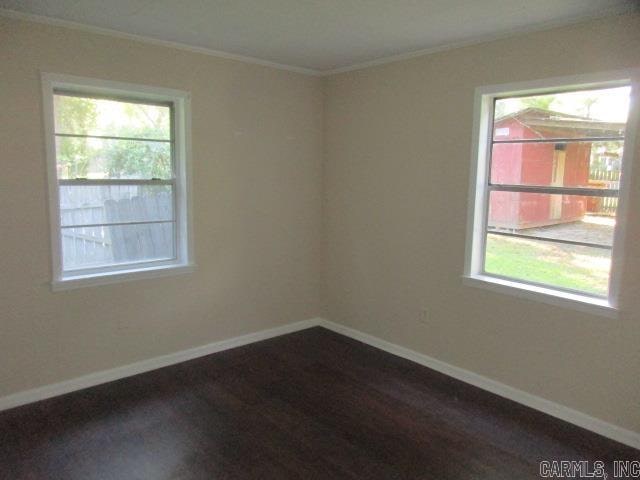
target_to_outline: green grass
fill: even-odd
[[[559,244],[493,235],[487,235],[485,270],[490,273],[543,284],[582,291],[589,294],[606,295],[608,290],[608,281],[610,258],[610,251],[587,247]]]

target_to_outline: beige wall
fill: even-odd
[[[632,203],[635,209],[630,225],[621,319],[611,320],[461,285],[464,259],[474,91],[476,86],[640,66],[640,15],[630,15],[585,23],[444,52],[330,77],[326,90],[325,237],[326,246],[325,307],[328,318],[635,431],[640,431],[640,214],[640,164],[635,166]],[[421,308],[428,309],[428,322],[419,323]]]
[[[322,148],[322,81],[317,78],[112,37],[0,18],[0,224],[2,252],[0,258],[0,396],[15,392],[289,322],[310,318],[319,314]],[[196,273],[53,293],[50,289],[50,256],[43,130],[41,109],[40,70],[187,90],[192,93],[193,184]]]
[[[445,52],[322,79],[122,39],[0,18],[0,234],[0,396],[249,332],[315,316],[321,312],[334,320],[636,431],[640,430],[640,241],[640,215],[633,216],[629,233],[621,319],[611,320],[463,286],[461,280],[464,252],[473,93],[476,86],[640,65],[640,15],[602,20]],[[193,99],[193,187],[197,270],[194,274],[53,293],[49,289],[50,260],[43,131],[39,71],[65,73],[189,90]],[[640,168],[635,168],[632,205],[640,205]],[[419,322],[421,308],[429,310],[427,323]]]

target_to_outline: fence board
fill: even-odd
[[[173,257],[174,222],[165,223],[69,228],[62,230],[63,250],[63,257],[65,268],[101,265],[115,263],[148,260]],[[109,198],[104,198],[105,192],[97,186],[65,191],[65,195],[61,195],[61,220],[63,224],[74,225],[137,221],[148,218],[173,218],[172,196],[170,192],[151,193],[144,190],[145,186],[121,185],[108,192]]]

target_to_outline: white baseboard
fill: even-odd
[[[640,433],[628,430],[556,403],[466,370],[351,328],[320,318],[313,318],[232,338],[110,369],[89,374],[72,379],[0,397],[0,411],[120,379],[244,345],[317,326],[321,326],[379,349],[422,365],[459,380],[599,434],[640,450]]]
[[[379,349],[422,365],[459,380],[555,417],[629,446],[640,449],[640,433],[628,430],[578,411],[475,373],[449,364],[428,356],[359,331],[321,318],[320,325],[335,332],[362,342]]]
[[[320,319],[314,318],[260,331],[160,356],[107,370],[99,371],[68,380],[11,394],[0,398],[0,411],[90,387],[168,366],[214,353],[248,344],[317,326],[321,323]]]

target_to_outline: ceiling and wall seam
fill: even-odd
[[[314,76],[320,76],[322,72],[312,69],[278,63],[254,57],[230,53],[205,47],[194,46],[178,42],[163,40],[143,35],[138,35],[107,28],[90,25],[72,21],[0,8],[0,16],[49,25],[77,30],[124,39],[196,53],[202,54],[219,58],[233,60],[245,63],[258,65],[291,72]]]
[[[285,64],[251,56],[244,55],[172,41],[164,40],[145,35],[140,35],[68,20],[18,11],[0,7],[0,16],[78,30],[161,46],[252,64],[313,76],[319,76],[326,77],[342,73],[353,71],[424,56],[431,54],[505,39],[525,34],[549,30],[563,26],[573,25],[600,18],[610,17],[631,12],[634,8],[626,4],[622,4],[615,7],[586,14],[578,15],[568,19],[547,21],[501,33],[477,36],[465,40],[443,44],[437,46],[390,55],[333,69],[321,70]]]

